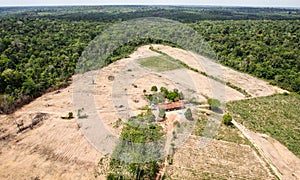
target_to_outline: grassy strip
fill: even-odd
[[[286,95],[279,94],[270,96],[244,100],[227,103],[227,107],[230,112],[233,116],[235,120],[244,125],[251,130],[256,132],[263,133],[267,134],[274,138],[284,145],[292,152],[297,156],[300,157],[300,123],[299,119],[300,115],[300,97],[298,94],[294,94]]]
[[[218,82],[225,84],[231,88],[236,90],[238,91],[247,97],[251,97],[252,96],[243,89],[237,86],[232,84],[232,83],[224,81],[217,77],[210,75],[209,75],[205,72],[199,70],[195,68],[191,67],[185,63],[180,60],[174,58],[168,55],[168,54],[156,49],[151,46],[150,47],[149,49],[155,52],[165,56],[169,58],[171,60],[175,62],[176,62],[181,65],[185,68],[200,74],[205,76]]]
[[[162,71],[166,71],[182,68],[184,67],[175,62],[171,61],[164,56],[151,56],[153,57],[143,58],[138,60],[138,63],[143,66],[155,71],[162,72]]]

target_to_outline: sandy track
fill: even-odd
[[[265,134],[260,134],[249,130],[235,121],[233,121],[233,122],[237,128],[238,127],[241,132],[248,138],[259,151],[266,160],[268,162],[269,162],[279,178],[286,180],[295,180],[300,179],[300,159],[291,152],[284,146],[281,143]]]

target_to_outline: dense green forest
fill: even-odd
[[[192,25],[197,31],[201,33],[204,38],[209,42],[216,53],[220,62],[225,65],[240,71],[249,73],[257,77],[269,80],[273,84],[278,85],[290,91],[300,92],[300,51],[299,47],[300,35],[300,20],[294,20],[293,21],[287,20],[283,21],[275,20],[241,20],[239,21],[201,21]]]
[[[104,30],[116,23],[134,18],[154,16],[168,18],[186,23],[202,34],[216,53],[220,62],[235,69],[252,74],[258,77],[266,79],[286,89],[300,93],[300,60],[299,54],[300,26],[300,9],[250,8],[197,7],[149,6],[105,6],[103,7],[30,7],[24,8],[20,7],[0,8],[0,113],[9,113],[38,96],[50,88],[63,86],[67,84],[68,80],[74,72],[77,61],[91,40]],[[141,45],[151,43],[164,43],[160,40],[143,39],[136,42],[130,42],[116,50],[108,58],[107,63],[112,62],[129,54]]]
[[[159,17],[166,18],[186,23],[196,22],[202,20],[265,20],[263,19],[278,20],[299,19],[300,13],[300,9],[282,8],[271,8],[237,7],[224,7],[178,6],[141,6],[129,5],[127,6],[90,6],[42,7],[20,7],[0,8],[0,16],[35,17],[42,17],[55,19],[57,18],[61,19],[74,20],[110,22],[121,21],[132,19],[139,17]]]
[[[0,111],[5,112],[11,112],[17,104],[22,104],[39,95],[40,93],[53,86],[59,86],[66,84],[67,80],[74,72],[76,63],[82,52],[89,42],[108,25],[100,22],[72,22],[56,19],[55,20],[39,18],[11,18],[7,19],[0,19],[1,32],[0,35],[0,97]]]

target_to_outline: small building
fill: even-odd
[[[178,101],[176,102],[168,103],[158,104],[158,108],[161,109],[165,109],[166,111],[170,111],[182,109],[184,108],[184,102],[182,101]]]

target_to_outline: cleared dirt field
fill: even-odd
[[[77,123],[75,119],[69,120],[64,120],[60,118],[62,116],[73,110],[72,91],[72,86],[59,91],[59,93],[54,92],[46,94],[25,106],[12,115],[4,115],[0,116],[1,119],[0,124],[1,131],[0,136],[1,137],[0,144],[0,179],[32,179],[36,178],[45,179],[89,179],[94,178],[94,172],[98,162],[102,156],[96,149],[91,146],[79,130]],[[21,133],[17,133],[18,129],[16,123],[23,120],[25,126],[31,123],[35,116],[40,113],[44,113],[43,120],[41,121],[31,129],[29,128]]]
[[[184,93],[187,99],[195,97],[197,99],[202,102],[206,102],[207,97],[213,97],[229,101],[243,99],[244,95],[237,91],[216,81],[210,79],[202,75],[186,69],[180,68],[172,70],[162,71],[155,71],[151,70],[147,67],[144,67],[139,64],[139,59],[143,58],[161,56],[149,49],[150,45],[141,47],[128,58],[122,59],[103,68],[94,74],[88,73],[81,76],[78,80],[83,82],[77,82],[76,85],[81,86],[73,95],[83,97],[79,107],[85,107],[85,109],[90,109],[95,108],[98,115],[95,119],[88,118],[88,120],[82,121],[83,131],[100,131],[95,128],[92,130],[92,125],[86,125],[89,120],[90,124],[96,121],[102,121],[110,136],[112,135],[117,136],[121,133],[121,128],[114,128],[115,123],[120,119],[125,121],[131,116],[140,113],[138,109],[148,104],[144,97],[143,89],[150,93],[151,86],[155,85],[159,88],[163,86],[169,89],[177,88]],[[94,143],[100,150],[101,143]],[[93,135],[92,139],[99,139],[100,137],[94,137]],[[86,103],[87,99],[93,102]],[[89,107],[92,103],[94,107]],[[215,91],[216,89],[220,90],[219,92]],[[93,85],[90,84],[94,81]],[[87,130],[84,128],[90,128]]]
[[[201,137],[191,136],[184,145],[179,148],[174,155],[173,164],[166,167],[166,179],[276,179],[269,171],[264,162],[260,160],[260,159],[250,146],[246,145],[240,145],[233,143],[224,141],[220,141],[211,139],[211,141],[206,147],[202,148],[199,147],[200,141],[204,140]]]
[[[176,69],[169,71],[155,72],[143,67],[135,61],[141,58],[145,58],[153,56],[159,56],[159,54],[149,50],[149,46],[141,47],[128,58],[120,60],[98,71],[74,76],[74,79],[79,78],[79,85],[74,82],[71,86],[56,92],[48,93],[38,98],[13,114],[0,116],[0,179],[94,179],[98,171],[97,166],[99,159],[104,156],[100,148],[112,142],[108,138],[107,142],[97,141],[102,135],[106,135],[104,129],[116,137],[120,134],[122,126],[117,128],[113,126],[120,117],[124,121],[130,116],[138,113],[137,109],[147,104],[143,97],[143,89],[150,91],[151,85],[164,86],[170,89],[177,88],[183,91],[190,97],[196,96],[200,101],[206,101],[207,96],[213,96],[211,89],[215,87],[221,87],[226,101],[236,100],[245,98],[243,94],[219,83],[210,81],[205,77],[194,72],[182,69]],[[175,154],[174,165],[168,168],[168,174],[172,177],[195,177],[192,172],[198,173],[202,171],[207,172],[199,177],[210,177],[266,179],[273,178],[268,173],[263,162],[261,162],[250,147],[221,141],[213,141],[208,147],[200,150],[196,148],[195,140],[190,142]],[[247,75],[245,79],[241,73],[231,72],[226,75],[228,81],[235,82],[254,96],[268,95],[276,92],[267,83]],[[170,55],[183,61],[191,66],[201,69],[192,59],[192,55],[188,52],[174,48],[158,45],[154,45]],[[84,108],[89,118],[65,120],[60,118],[72,111],[75,117],[79,108]],[[22,121],[25,127],[32,123],[35,124],[19,134],[17,124]],[[105,178],[99,174],[98,179]]]
[[[162,45],[153,45],[154,48],[166,53],[174,58],[178,59],[184,62],[190,66],[198,69],[207,73],[207,74],[215,76],[227,81],[243,89],[253,97],[257,97],[270,95],[276,93],[281,93],[285,91],[275,86],[270,85],[269,83],[254,77],[247,74],[238,72],[227,67],[222,66],[212,61],[207,60],[204,56],[197,55],[191,52],[180,49]]]
[[[141,47],[128,58],[120,60],[108,66],[103,68],[92,77],[87,76],[83,78],[91,79],[86,82],[91,82],[95,79],[95,84],[94,100],[98,114],[106,126],[113,134],[118,135],[120,131],[113,128],[114,123],[120,118],[125,121],[129,116],[139,114],[138,108],[147,104],[143,97],[143,89],[149,92],[152,85],[160,86],[164,86],[170,89],[176,88],[181,90],[190,98],[195,97],[200,101],[206,101],[206,97],[213,97],[230,101],[237,100],[246,98],[243,94],[225,85],[192,71],[180,68],[168,71],[152,71],[146,67],[142,67],[137,60],[150,57],[160,56],[161,55],[149,49],[150,45],[146,45]],[[247,78],[243,78],[245,75],[222,66],[214,64],[203,57],[199,57],[195,58],[195,55],[187,51],[162,45],[151,45],[155,48],[168,54],[169,55],[182,61],[193,67],[207,72],[226,80],[236,85],[240,85],[249,93],[253,96],[264,96],[277,92],[268,83],[248,75]],[[215,71],[207,69],[212,66],[218,66]],[[191,90],[198,93],[192,93],[187,90]],[[221,72],[215,73],[219,68]],[[80,92],[81,95],[86,92]]]

